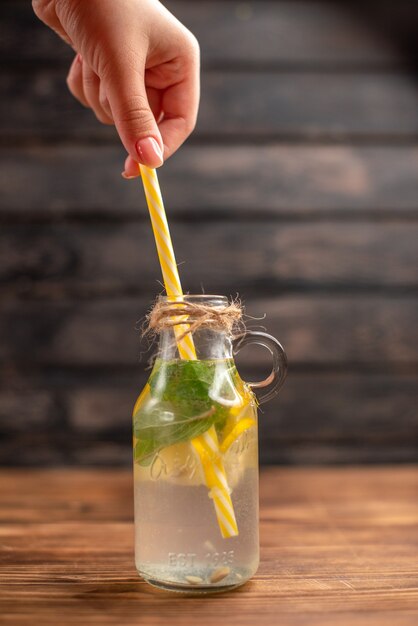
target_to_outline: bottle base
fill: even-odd
[[[158,576],[142,570],[138,569],[138,573],[148,584],[159,589],[171,592],[190,595],[205,595],[229,591],[241,586],[247,582],[252,576],[254,572],[249,573],[248,570],[242,573],[235,570],[225,571],[230,568],[219,568],[212,573],[211,579],[208,579],[196,572],[187,574],[183,577],[177,576],[175,578]]]
[[[220,586],[212,585],[203,586],[186,584],[173,583],[165,582],[147,578],[142,575],[141,576],[148,584],[161,590],[178,594],[193,595],[209,595],[219,593],[224,593],[246,584],[247,580],[240,581],[234,584]]]

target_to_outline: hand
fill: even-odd
[[[195,126],[199,99],[199,46],[193,35],[157,0],[33,0],[32,5],[37,16],[61,36],[77,52],[67,78],[67,84],[72,94],[84,105],[91,108],[99,120],[106,124],[114,124],[129,155],[126,159],[124,177],[138,176],[137,162],[156,168],[183,143]]]

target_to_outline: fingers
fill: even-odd
[[[124,170],[122,173],[122,177],[126,179],[131,179],[140,176],[140,172],[137,161],[135,161],[129,154],[125,161]]]
[[[163,115],[161,108],[161,93],[159,90],[151,88],[147,88],[147,95],[149,104],[154,117],[157,121],[157,124],[162,119]],[[140,173],[138,165],[138,159],[134,160],[131,156],[128,156],[125,161],[124,171],[122,172],[122,176],[126,179],[131,179],[140,176]]]
[[[146,89],[147,97],[149,105],[154,117],[158,124],[161,120],[163,116],[161,105],[162,99],[162,94],[160,90],[150,87],[146,84]]]
[[[124,145],[131,157],[131,164],[129,170],[129,177],[139,175],[136,163],[140,162],[150,167],[159,167],[163,162],[164,145],[169,146],[168,155],[172,153],[184,140],[192,129],[183,124],[183,119],[171,118],[164,123],[167,127],[166,142],[162,140],[157,121],[163,118],[162,102],[166,96],[161,90],[145,86],[143,78],[132,80],[133,74],[118,76],[118,80],[101,80],[97,75],[82,59],[81,55],[77,54],[72,63],[67,78],[67,84],[71,93],[83,105],[92,109],[100,122],[107,124],[115,124]],[[178,137],[171,138],[176,128]],[[171,101],[178,101],[174,92]],[[170,89],[168,89],[168,101],[170,105]],[[170,107],[175,111],[175,107]]]
[[[72,94],[81,104],[92,109],[99,120],[105,124],[113,124],[111,112],[104,87],[99,78],[91,69],[88,65],[83,62],[81,56],[77,54],[70,68],[67,78],[67,84],[69,89]]]
[[[118,93],[119,98],[112,100],[116,93],[116,88],[108,91],[116,126],[120,136],[130,156],[126,161],[124,176],[130,178],[138,175],[137,161],[154,168],[162,164],[164,158],[171,156],[186,139],[195,127],[199,103],[200,88],[199,73],[199,48],[195,39],[191,36],[180,62],[182,66],[178,74],[183,78],[163,87],[157,83],[159,79],[154,76],[152,81],[145,78],[137,71],[135,85],[131,81],[130,85],[124,82],[128,77],[121,76],[122,85],[126,85],[126,91],[119,86]],[[147,89],[143,83],[148,83]],[[131,151],[134,143],[135,150]],[[135,136],[140,138],[135,141]]]
[[[72,95],[85,107],[89,107],[89,104],[86,98],[84,93],[83,82],[83,66],[81,57],[78,53],[74,59],[70,67],[69,72],[67,76],[67,85]]]
[[[172,85],[164,91],[161,106],[164,116],[159,126],[165,148],[164,154],[165,158],[171,156],[188,137],[195,127],[196,123],[199,104],[200,90],[199,49],[197,42],[193,38],[183,60],[184,66],[182,73],[184,77],[182,81]]]
[[[196,121],[199,99],[199,81],[191,77],[190,81],[185,81],[167,89],[162,98],[159,90],[151,88],[147,89],[148,98],[154,115],[158,122],[164,146],[164,158],[166,159],[173,154],[193,130]],[[138,158],[134,159],[129,155],[126,159],[122,176],[127,179],[138,177],[140,174],[137,162]]]
[[[159,126],[165,149],[164,154],[166,159],[172,155],[188,137],[194,129],[196,123],[198,107],[198,92],[195,85],[189,81],[185,81],[167,89],[164,95],[162,106],[164,113],[164,117]]]
[[[116,63],[112,67],[108,64],[108,71],[105,78],[107,93],[115,124],[119,135],[125,148],[133,160],[153,168],[161,166],[163,162],[163,143],[160,132],[149,102],[144,80],[143,62],[136,65],[136,71],[132,72],[125,64],[118,67]],[[155,109],[155,94],[150,94]]]
[[[186,139],[195,127],[198,109],[200,88],[199,81],[199,53],[197,48],[190,57],[186,57],[189,67],[184,69],[184,80],[168,87],[164,90],[148,86],[147,91],[147,99],[153,115],[157,121],[164,148],[164,158],[171,156]],[[129,155],[125,162],[125,167],[122,176],[127,179],[134,178],[140,175],[137,161],[144,162],[138,155],[133,156]],[[153,168],[158,165],[149,165]]]
[[[160,166],[163,162],[163,144],[157,125],[156,118],[161,117],[161,95],[159,91],[151,88],[147,94],[143,80],[132,81],[132,75],[119,77],[117,82],[113,80],[107,81],[100,79],[82,59],[78,53],[73,61],[67,79],[68,88],[72,94],[81,104],[92,109],[99,120],[106,124],[116,124],[120,137],[131,157],[130,175],[134,176],[139,174],[136,162],[140,162],[153,168]],[[116,109],[116,117],[112,114]]]
[[[104,105],[107,100],[104,89],[100,90],[101,82],[99,78],[88,65],[83,64],[83,89],[86,99],[99,121],[105,124],[113,124],[113,120],[110,114],[105,110]]]
[[[108,124],[115,123],[120,137],[130,157],[127,167],[130,173],[136,161],[152,167],[157,167],[183,143],[195,126],[199,96],[199,51],[197,42],[191,35],[159,2],[122,2],[120,10],[115,9],[113,0],[92,0],[88,3],[78,0],[33,0],[33,7],[39,17],[83,54],[83,60],[78,55],[71,66],[67,80],[70,91],[83,105],[91,108],[101,122]],[[146,67],[155,82],[147,82]]]

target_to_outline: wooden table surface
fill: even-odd
[[[132,480],[128,470],[13,470],[3,469],[0,473],[0,623],[5,625],[94,624],[158,626],[263,625],[356,626],[360,624],[385,626],[416,625],[418,621],[418,468],[404,467],[388,468],[329,468],[265,469],[261,478],[261,565],[254,579],[238,590],[210,597],[183,597],[155,590],[136,576],[133,559]]]

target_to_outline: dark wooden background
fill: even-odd
[[[418,210],[418,102],[416,34],[418,2],[257,1],[172,0],[166,4],[201,40],[203,71],[201,112],[194,137],[159,171],[185,290],[242,295],[250,315],[268,314],[263,324],[285,344],[291,364],[289,379],[279,399],[266,406],[261,418],[261,458],[266,463],[397,462],[417,460],[418,316],[417,312]],[[124,153],[112,128],[102,126],[66,92],[65,78],[72,52],[32,15],[29,1],[0,1],[1,26],[0,179],[1,373],[0,396],[0,462],[4,464],[124,464],[130,462],[130,411],[146,377],[136,324],[159,289],[159,271],[141,185],[121,180]],[[244,354],[240,364],[246,376],[261,377],[268,365],[263,353]]]

